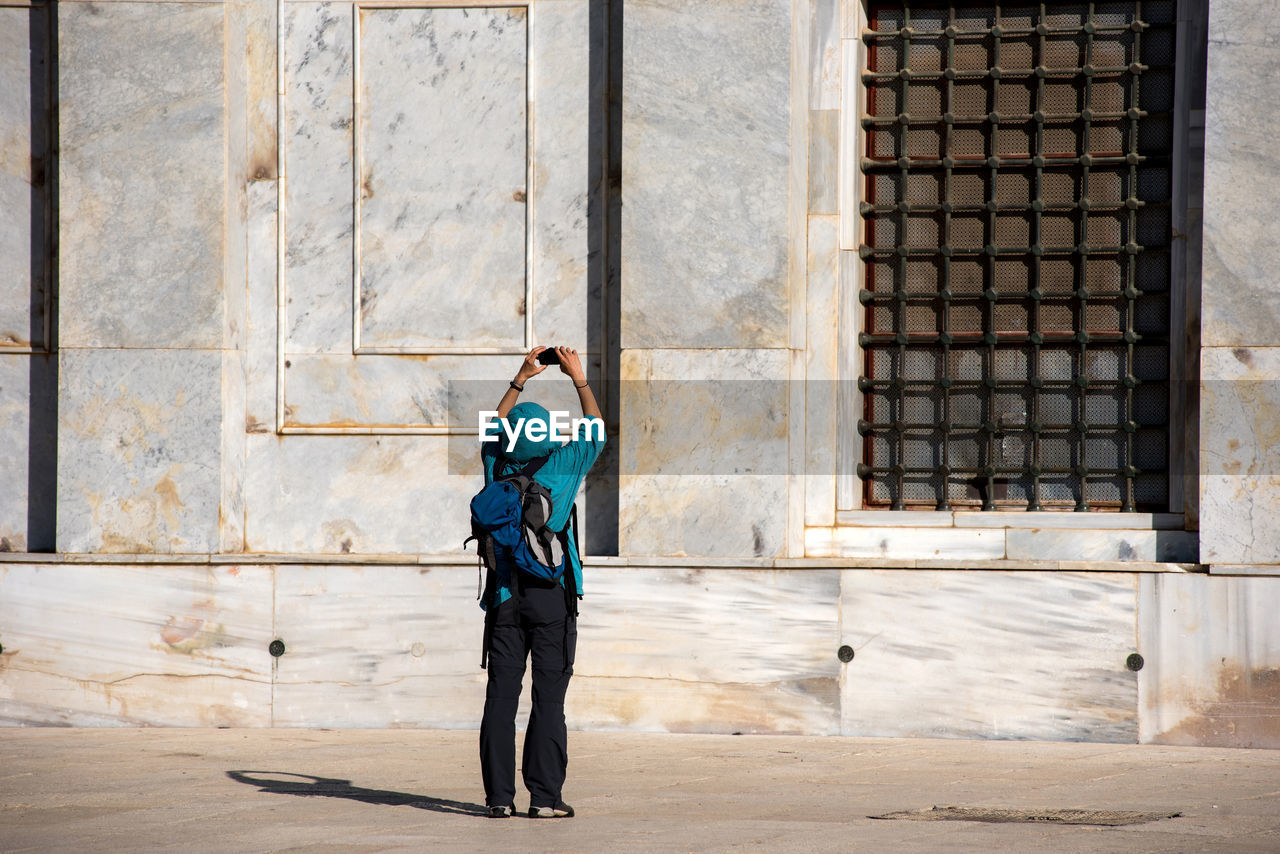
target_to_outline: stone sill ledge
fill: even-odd
[[[1021,528],[1087,530],[1184,530],[1184,516],[1180,513],[1142,513],[998,510],[990,511],[876,510],[850,510],[836,512],[836,525],[840,527],[892,527]]]
[[[1040,560],[923,558],[905,559],[856,557],[753,558],[665,556],[587,556],[586,566],[601,569],[638,568],[780,570],[855,569],[948,569],[955,570],[1186,573],[1280,575],[1280,566],[1244,565],[1207,566],[1203,564],[1149,561]],[[302,554],[124,554],[0,552],[0,563],[45,564],[156,565],[375,565],[409,567],[434,566],[474,566],[477,558],[469,554],[324,555]]]

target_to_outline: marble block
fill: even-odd
[[[1200,525],[1204,563],[1275,563],[1280,551],[1280,420],[1280,348],[1205,348],[1201,354],[1200,417]]]
[[[779,347],[787,344],[788,292],[788,196],[791,3],[787,0],[708,0],[690,8],[658,0],[628,3],[624,22],[623,161],[625,165],[625,203],[622,210],[622,347]]]
[[[589,569],[586,596],[581,605],[578,654],[566,712],[573,728],[687,732],[835,733],[838,728],[837,696],[839,663],[835,655],[839,575],[836,570],[807,572],[693,569]]]
[[[224,10],[220,5],[173,3],[70,3],[58,5],[59,101],[59,344],[63,347],[220,347],[223,341],[224,235],[225,182]]]
[[[0,353],[6,348],[43,348],[46,304],[47,270],[45,251],[47,202],[45,192],[44,158],[48,135],[45,124],[49,102],[47,86],[43,85],[45,67],[46,9],[0,8],[0,90],[5,92],[0,107],[0,209],[5,211],[5,227],[0,230],[0,269],[5,271],[0,280]]]
[[[1011,560],[1116,561],[1147,561],[1193,563],[1198,562],[1199,536],[1196,532],[1177,531],[1103,530],[1084,531],[1080,530],[1045,528],[1009,528],[1006,532],[1006,557]]]
[[[287,645],[274,677],[274,721],[277,726],[386,727],[410,726],[465,729],[478,727],[484,701],[485,673],[479,667],[484,613],[475,604],[475,569],[404,566],[281,566],[276,568],[276,635]]]
[[[911,528],[907,527],[810,527],[805,530],[805,555],[809,557],[829,557],[911,559],[946,559],[963,560],[1000,559],[1005,557],[1005,532],[997,529],[961,529],[936,527]]]
[[[247,437],[246,470],[246,549],[251,552],[322,554],[441,554],[462,552],[462,541],[470,534],[468,503],[483,482],[479,475],[450,475],[446,436],[350,436],[253,434]]]
[[[285,398],[284,426],[334,429],[361,428],[444,427],[467,432],[470,440],[476,434],[480,410],[495,410],[520,364],[520,356],[466,355],[420,355],[409,357],[390,355],[288,355],[284,366]],[[582,412],[576,392],[561,372],[554,368],[531,380],[523,399],[537,401],[550,410],[560,409],[576,417]],[[590,376],[599,376],[599,359],[590,355],[582,360]]]
[[[9,552],[28,551],[29,430],[30,383],[29,356],[14,354],[0,354],[0,471],[4,472],[4,486],[0,491],[0,551]]]
[[[779,554],[784,545],[787,516],[787,352],[782,350],[656,350],[623,352],[621,368],[619,490],[619,547],[622,554],[725,556],[771,556]]]
[[[1275,343],[1280,323],[1280,295],[1274,286],[1275,270],[1280,267],[1280,220],[1274,215],[1276,193],[1280,183],[1280,155],[1274,143],[1280,132],[1280,23],[1271,0],[1223,0],[1210,6],[1206,94],[1201,341],[1206,346],[1264,346]]]
[[[218,552],[222,480],[223,355],[220,351],[146,350],[61,350],[59,366],[57,547],[64,552],[171,553]]]
[[[280,123],[285,190],[280,214],[287,241],[278,287],[283,290],[285,335],[290,353],[351,353],[353,349],[353,268],[354,238],[352,6],[333,3],[285,3],[282,22],[283,36],[284,93]]]
[[[607,124],[607,104],[601,91],[591,91],[591,84],[604,85],[590,75],[594,49],[590,29],[593,4],[583,0],[557,0],[532,4],[529,22],[529,95],[533,120],[531,150],[534,179],[530,192],[533,205],[531,229],[534,342],[567,345],[585,351],[593,337],[587,327],[603,312],[601,282],[590,279],[587,271],[602,240],[599,175],[590,170],[604,158],[603,129]]]
[[[273,664],[267,648],[272,638],[272,571],[262,566],[23,565],[2,564],[0,576],[0,725],[123,726],[270,726]]]
[[[435,8],[431,9],[360,9],[356,130],[360,159],[359,309],[361,347],[523,346],[525,340],[527,168],[527,10],[522,8]]]
[[[1138,693],[1135,675],[1126,669],[1126,657],[1134,651],[1136,575],[1115,573],[845,570],[842,577],[840,639],[856,651],[842,675],[842,734],[855,736],[996,738],[1003,739],[1072,740],[1131,743],[1138,739]]]
[[[1149,743],[1242,747],[1280,747],[1280,625],[1274,617],[1280,610],[1280,577],[1238,578],[1197,575],[1143,574],[1139,579],[1138,622],[1139,649],[1145,664],[1138,673],[1140,740]]]

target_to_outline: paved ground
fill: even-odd
[[[565,793],[579,817],[557,821],[481,818],[476,736],[473,732],[395,731],[108,729],[0,729],[0,851],[208,852],[539,851],[574,852],[829,851],[1280,852],[1280,751],[1083,744],[827,738],[571,733],[570,780]],[[871,820],[869,815],[938,805],[1182,812],[1181,817],[1124,827]]]

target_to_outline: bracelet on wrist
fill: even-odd
[[[585,388],[589,385],[588,381],[584,380],[584,381],[581,385],[574,383],[575,388],[580,389]]]
[[[517,385],[515,381],[513,381],[509,384],[512,389],[514,389],[518,392],[523,392],[523,386]]]

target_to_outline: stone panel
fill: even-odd
[[[29,421],[30,394],[29,356],[14,354],[0,354],[0,471],[4,472],[4,484],[0,491],[0,551],[19,552],[28,550]]]
[[[168,3],[59,4],[60,209],[59,342],[61,347],[222,347],[225,146],[224,142],[224,10],[220,5]]]
[[[1138,614],[1139,650],[1146,661],[1138,675],[1141,741],[1168,744],[1242,747],[1280,747],[1280,624],[1274,617],[1280,610],[1280,578],[1226,578],[1197,575],[1152,574],[1140,576]]]
[[[48,70],[45,63],[46,13],[45,8],[0,8],[0,90],[6,94],[0,103],[0,209],[6,212],[5,226],[0,231],[0,295],[0,348],[41,348],[46,344],[44,331],[46,304],[47,272],[44,249],[46,236],[45,158],[48,87],[44,84]]]
[[[352,5],[332,3],[285,3],[283,14],[283,55],[285,82],[280,132],[284,135],[283,164],[286,180],[282,214],[286,243],[280,286],[285,291],[284,320],[288,353],[352,353],[352,295],[354,239],[352,95],[353,87],[352,42]]]
[[[1148,561],[1194,563],[1198,560],[1198,534],[1194,532],[1174,531],[1121,531],[1019,528],[1009,528],[1006,534],[1006,556],[1012,560],[1024,559],[1033,560]]]
[[[1280,528],[1275,519],[1280,503],[1280,348],[1206,348],[1201,352],[1200,455],[1200,523],[1203,560],[1207,563],[1276,563],[1280,550]]]
[[[462,542],[470,534],[468,503],[482,483],[479,475],[449,475],[447,436],[381,436],[269,435],[255,434],[247,437],[246,494],[246,549],[252,552],[320,554],[440,554],[462,552]]]
[[[657,350],[622,352],[621,423],[627,426],[620,436],[619,548],[622,554],[726,556],[776,556],[784,546],[787,502],[787,352],[782,350]]]
[[[527,10],[522,8],[360,9],[357,130],[360,157],[359,268],[360,347],[365,348],[452,346],[522,347],[525,341],[527,164]]]
[[[276,568],[276,632],[288,650],[280,659],[275,684],[275,724],[284,726],[477,728],[484,703],[485,672],[479,668],[483,614],[475,604],[475,569],[404,566],[283,566]]]
[[[1137,576],[1123,573],[890,571],[845,570],[841,581],[841,641],[856,650],[842,677],[842,734],[859,736],[944,737],[1132,742],[1138,739],[1137,686],[1134,674],[1126,669],[1126,658],[1134,649]]]
[[[1280,23],[1271,0],[1227,0],[1210,6],[1205,129],[1205,160],[1203,224],[1202,343],[1206,346],[1264,346],[1276,343],[1276,333],[1280,326],[1280,295],[1274,286],[1274,271],[1280,267],[1280,221],[1274,216],[1276,191],[1280,180],[1280,155],[1274,143],[1280,132]]]
[[[566,706],[573,727],[680,732],[806,733],[831,735],[838,731],[838,662],[836,651],[839,574],[833,570],[808,571],[677,569],[588,569],[580,617],[578,656]]]
[[[791,3],[786,0],[708,0],[681,14],[667,2],[644,0],[627,5],[624,27],[623,157],[627,197],[622,216],[622,347],[778,347],[787,345],[788,194]]]
[[[221,487],[222,351],[142,350],[65,350],[60,351],[59,386],[57,546],[66,552],[169,553],[218,552]]]
[[[598,222],[603,212],[589,209],[590,200],[601,191],[591,170],[594,160],[604,158],[603,143],[605,99],[589,88],[592,38],[589,30],[592,4],[581,0],[563,2],[535,3],[530,14],[529,47],[531,58],[529,72],[534,164],[532,238],[532,271],[534,342],[572,346],[585,353],[592,336],[586,331],[592,317],[589,303],[604,299],[599,282],[588,282],[589,249],[589,217]],[[601,136],[589,140],[592,129]]]
[[[912,528],[906,527],[866,528],[852,527],[810,527],[805,531],[805,555],[811,557],[830,557],[916,559],[946,558],[955,560],[1000,559],[1005,557],[1005,532],[998,529],[962,529],[931,527]]]
[[[44,564],[0,564],[0,725],[125,726],[270,726],[272,666],[267,648],[271,639],[272,573],[266,566],[169,566]]]

